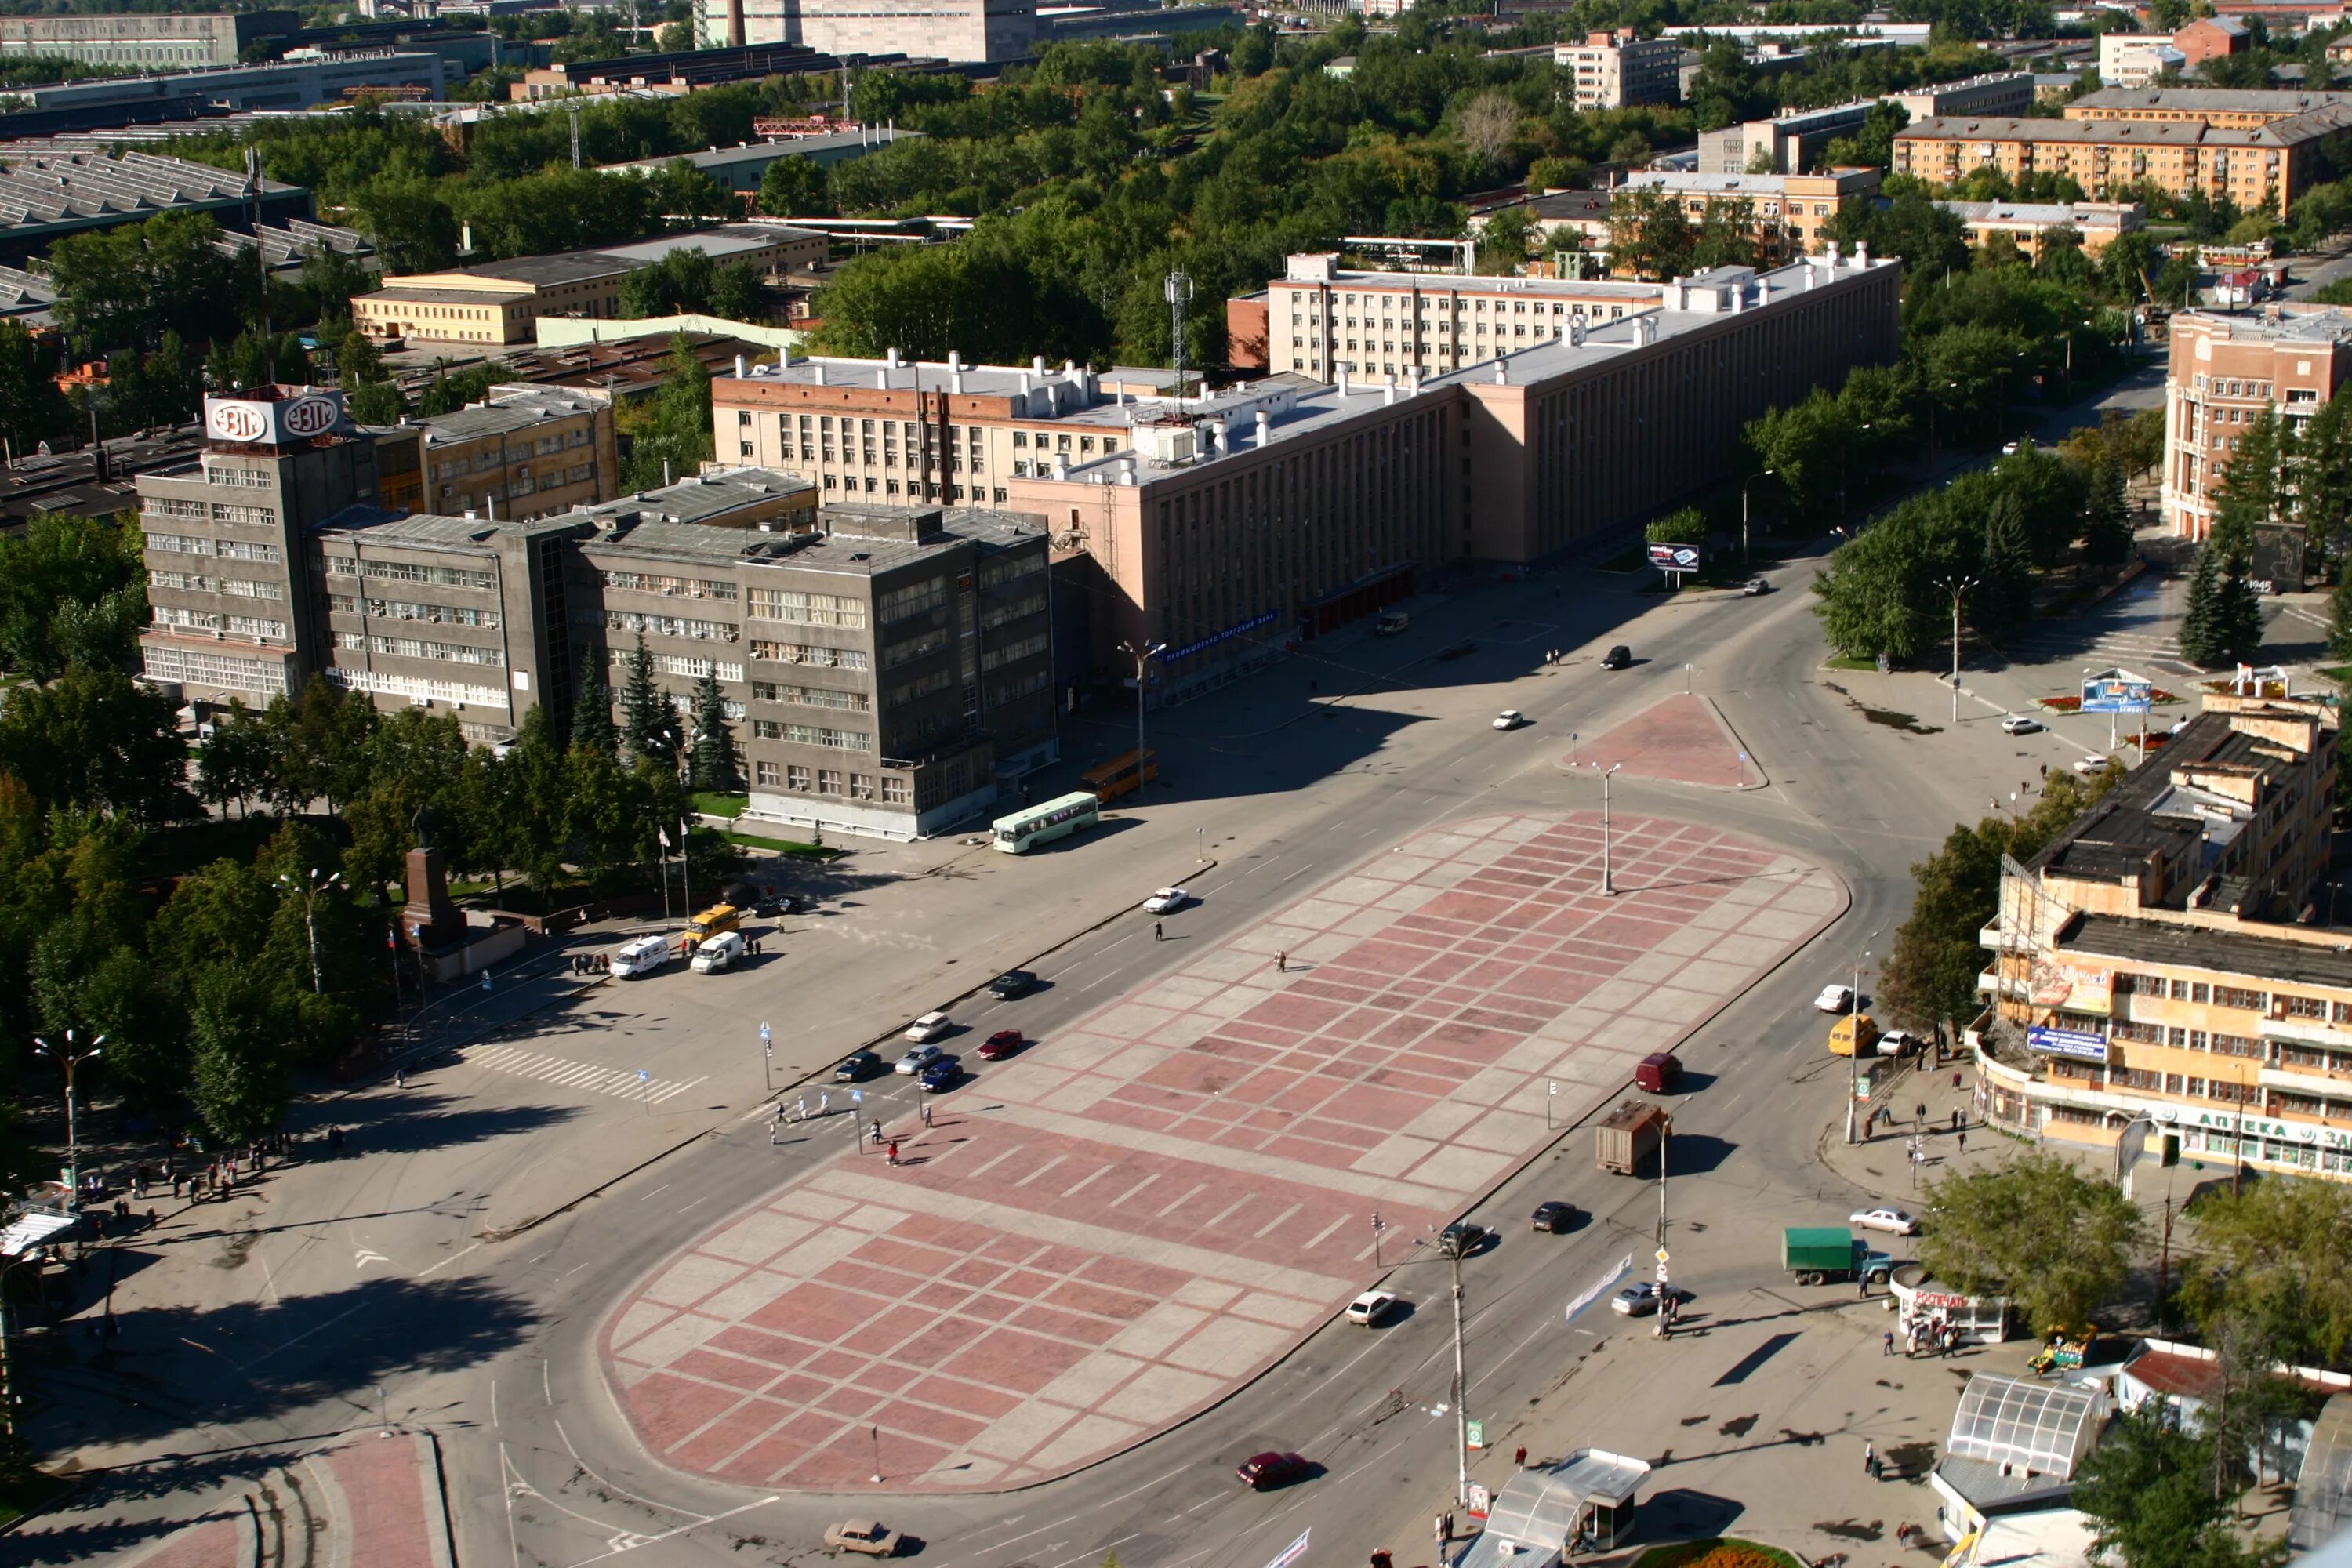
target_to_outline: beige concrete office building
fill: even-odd
[[[1612,110],[1649,103],[1671,104],[1680,102],[1683,45],[1668,39],[1643,39],[1628,28],[1612,32],[1592,32],[1580,44],[1560,43],[1554,47],[1554,63],[1575,80],[1575,108],[1580,111]]]

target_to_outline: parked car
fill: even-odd
[[[1037,977],[1034,973],[1024,970],[1013,970],[1001,974],[990,984],[989,990],[992,996],[1000,1000],[1016,999],[1033,992],[1037,984]]]
[[[1616,645],[1609,648],[1599,662],[1601,668],[1614,670],[1628,668],[1633,661],[1630,647],[1626,645]]]
[[[1647,1092],[1664,1094],[1671,1092],[1680,1084],[1684,1068],[1673,1052],[1657,1052],[1644,1057],[1636,1066],[1633,1076],[1634,1086]]]
[[[1852,1213],[1849,1217],[1849,1224],[1857,1228],[1881,1230],[1906,1237],[1918,1235],[1920,1227],[1917,1219],[1901,1209],[1891,1207],[1877,1207]]]
[[[1310,1465],[1300,1456],[1295,1453],[1267,1452],[1248,1458],[1237,1467],[1236,1475],[1243,1484],[1254,1490],[1267,1490],[1304,1479],[1310,1471]]]
[[[904,1037],[909,1040],[927,1043],[937,1039],[947,1034],[952,1026],[950,1015],[941,1011],[934,1011],[922,1016],[909,1025],[904,1032]]]
[[[1551,1201],[1539,1204],[1531,1215],[1532,1230],[1550,1234],[1559,1234],[1566,1231],[1573,1222],[1576,1211],[1573,1205],[1565,1202]]]
[[[1625,1287],[1615,1293],[1611,1301],[1612,1310],[1621,1315],[1644,1316],[1655,1313],[1664,1297],[1669,1296],[1678,1303],[1691,1299],[1691,1293],[1675,1287],[1665,1287],[1664,1292],[1654,1281],[1642,1281]]]
[[[1822,988],[1813,1003],[1816,1009],[1826,1013],[1842,1014],[1850,1011],[1854,1006],[1854,993],[1850,986],[1833,984]]]
[[[689,964],[690,971],[697,973],[714,973],[732,968],[745,954],[748,949],[747,941],[740,931],[726,931],[701,942],[697,948]]]
[[[882,1058],[871,1050],[859,1050],[844,1058],[835,1068],[834,1079],[835,1082],[856,1083],[887,1070]]]
[[[1768,580],[1761,576],[1754,576],[1746,580],[1741,586],[1741,594],[1746,596],[1759,596],[1772,592],[1771,585]]]
[[[900,1543],[900,1533],[877,1521],[867,1520],[852,1520],[828,1527],[824,1535],[824,1544],[836,1549],[885,1557],[895,1555]]]
[[[1523,711],[1507,709],[1500,711],[1492,722],[1492,728],[1498,731],[1512,731],[1523,726],[1528,722]]]
[[[937,1092],[951,1087],[961,1079],[962,1070],[956,1058],[942,1056],[923,1066],[916,1075],[918,1087],[922,1092]]]
[[[1440,1231],[1437,1244],[1441,1253],[1448,1257],[1468,1257],[1477,1251],[1495,1233],[1484,1226],[1465,1221],[1457,1221]]]
[[[636,938],[625,943],[610,955],[608,971],[616,978],[626,978],[655,973],[667,965],[675,952],[672,944],[663,936],[651,935]]]
[[[2015,714],[2007,714],[2000,720],[2000,729],[2006,733],[2011,735],[2024,735],[2042,731],[2045,727],[2042,722],[2029,716]]]
[[[1369,1289],[1352,1300],[1346,1310],[1345,1317],[1349,1322],[1363,1326],[1376,1326],[1389,1316],[1399,1304],[1399,1298],[1393,1293],[1380,1289]]]
[[[976,1049],[981,1059],[988,1061],[999,1060],[1015,1054],[1025,1042],[1021,1031],[1009,1029],[993,1032]]]
[[[1155,915],[1176,911],[1188,906],[1193,900],[1188,890],[1181,887],[1160,889],[1142,903],[1144,912]]]
[[[944,1055],[939,1046],[925,1044],[909,1050],[898,1060],[894,1070],[899,1075],[913,1076]]]

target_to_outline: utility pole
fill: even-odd
[[[1614,896],[1612,851],[1610,778],[1623,766],[1622,762],[1603,767],[1597,762],[1590,765],[1600,772],[1603,785],[1603,871],[1600,890],[1603,896]]]
[[[1145,642],[1139,645],[1123,640],[1118,647],[1136,658],[1136,687],[1138,699],[1136,762],[1137,773],[1136,793],[1139,800],[1146,787],[1145,746],[1145,701],[1149,661],[1165,653],[1168,646],[1164,643]]]
[[[1973,577],[1954,577],[1940,580],[1938,584],[1950,595],[1952,605],[1951,722],[1956,726],[1958,721],[1959,664],[1960,634],[1959,622],[1961,600],[1966,593],[1981,583],[1981,579]]]
[[[1464,1295],[1461,1273],[1461,1247],[1452,1248],[1454,1381],[1454,1401],[1457,1433],[1457,1506],[1466,1509],[1468,1501],[1466,1397],[1467,1384],[1465,1360]]]
[[[65,1031],[66,1046],[61,1052],[41,1037],[36,1037],[36,1054],[48,1057],[62,1063],[65,1078],[65,1097],[68,1125],[68,1144],[69,1206],[77,1213],[80,1205],[77,1103],[74,1084],[76,1070],[82,1062],[100,1057],[107,1036],[100,1033],[86,1050],[78,1050],[73,1029]]]
[[[315,923],[315,900],[321,891],[341,881],[341,874],[338,872],[329,875],[322,880],[318,868],[311,868],[307,881],[298,881],[288,874],[280,874],[277,879],[279,886],[301,894],[305,906],[305,921],[314,994],[322,994],[323,987]]]
[[[567,102],[566,110],[570,122],[570,145],[572,164],[575,172],[583,167],[581,139],[581,104],[575,100]]]
[[[1862,974],[1873,956],[1871,952],[1865,949],[1855,960],[1853,985],[1848,1011],[1850,1036],[1850,1081],[1845,1120],[1845,1141],[1850,1145],[1858,1143],[1856,1109],[1859,1099],[1859,1062],[1862,1047],[1859,1028],[1863,1005]],[[1874,930],[1866,940],[1874,940],[1880,933]]]
[[[1670,1110],[1662,1125],[1658,1155],[1658,1214],[1656,1230],[1656,1272],[1659,1299],[1654,1322],[1654,1338],[1666,1339],[1671,1300],[1666,1240],[1668,1225],[1667,1188],[1672,1119]]]
[[[1163,295],[1171,309],[1171,359],[1175,382],[1174,395],[1181,399],[1184,395],[1185,379],[1186,310],[1193,296],[1193,280],[1181,269],[1170,272],[1164,281]]]
[[[249,147],[246,151],[247,185],[246,190],[256,249],[257,277],[259,287],[258,322],[264,355],[265,383],[275,384],[274,344],[269,323],[268,302],[269,270],[262,233],[262,187],[261,159],[258,148]]]

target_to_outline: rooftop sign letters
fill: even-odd
[[[334,432],[343,425],[344,413],[341,391],[330,389],[303,389],[289,395],[209,397],[205,398],[205,430],[210,440],[244,445],[281,446],[308,440]]]

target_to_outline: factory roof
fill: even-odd
[[[386,279],[384,292],[401,300],[476,299],[474,294],[447,290],[464,290],[464,279],[476,279],[521,283],[540,288],[603,278],[648,266],[683,249],[699,249],[716,262],[792,240],[815,237],[812,232],[779,224],[743,222],[667,235],[647,240],[568,252],[488,261],[469,266]]]
[[[244,177],[208,164],[135,152],[114,156],[94,153],[31,154],[8,159],[0,174],[0,223],[8,226],[49,224],[116,213],[149,216],[175,208],[240,202],[246,196]],[[297,187],[264,179],[264,194],[297,191]]]
[[[2311,308],[2286,305],[2276,317],[2185,311],[2173,318],[2176,326],[2183,321],[2200,326],[2222,326],[2231,341],[2268,341],[2310,342],[2352,342],[2352,313],[2335,307]]]
[[[2123,228],[2126,210],[2137,219],[2138,208],[2105,203],[2044,203],[1941,201],[1936,205],[1969,224],[2008,223],[2038,228],[2058,226]]]
[[[604,171],[652,174],[682,159],[701,172],[729,168],[740,163],[795,155],[813,156],[852,147],[877,148],[899,139],[920,137],[920,132],[877,127],[872,129],[742,142],[731,147],[709,147],[700,151],[604,165]]]

